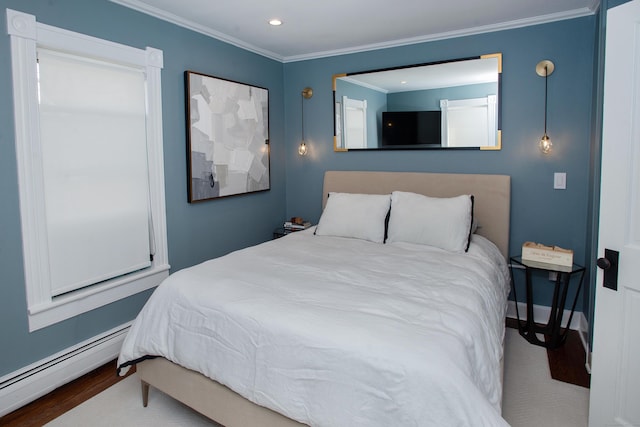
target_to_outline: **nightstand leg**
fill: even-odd
[[[536,327],[534,315],[533,299],[532,282],[532,274],[530,269],[525,269],[526,283],[526,302],[527,312],[526,329],[526,333],[525,337],[529,342],[536,343],[540,343],[536,335]]]
[[[559,304],[559,298],[563,284],[566,285],[563,279],[563,273],[556,273],[556,276],[554,290],[549,317],[545,330],[543,331],[545,334],[550,336],[552,341],[556,334],[556,327],[561,321],[564,302]]]
[[[519,313],[519,307],[516,289],[515,286],[515,280],[513,272],[513,266],[511,263],[509,267],[510,271],[511,287],[515,304],[516,316],[518,332],[524,336],[523,323],[521,320]]]
[[[562,321],[570,279],[570,274],[558,272],[557,275],[548,328],[549,342],[547,346],[548,348],[552,349],[557,347],[564,341],[565,335],[560,333]]]

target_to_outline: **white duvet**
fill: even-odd
[[[475,234],[468,254],[454,254],[426,246],[402,243],[378,244],[361,240],[313,235],[311,229],[230,254],[172,274],[156,290],[135,321],[123,345],[117,366],[122,366],[148,355],[160,356],[220,382],[250,400],[299,421],[314,426],[507,426],[500,414],[501,400],[500,364],[509,273],[503,258],[491,242]]]

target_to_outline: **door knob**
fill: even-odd
[[[609,249],[605,249],[604,257],[597,259],[596,263],[599,268],[603,269],[604,272],[603,277],[603,286],[613,290],[617,290],[619,252],[614,250]]]

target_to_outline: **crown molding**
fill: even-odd
[[[587,16],[595,14],[600,5],[600,0],[594,0],[591,6],[558,13],[543,15],[535,17],[454,31],[409,38],[332,50],[322,51],[290,56],[285,56],[263,49],[239,39],[186,19],[151,6],[138,0],[109,0],[112,2],[188,29],[230,44],[243,49],[280,62],[287,63],[356,53],[402,46],[481,34],[543,24]]]
[[[313,53],[284,57],[283,62],[294,62],[369,51],[442,40],[462,37],[507,30],[571,19],[587,16],[595,14],[595,9],[588,7],[560,13],[544,15],[536,17],[483,26],[448,32],[395,40],[379,43]]]

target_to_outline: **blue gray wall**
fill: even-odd
[[[323,173],[327,170],[379,170],[509,174],[512,178],[511,253],[518,254],[524,241],[535,241],[574,249],[576,262],[584,265],[589,234],[588,224],[589,179],[594,67],[594,50],[597,16],[590,16],[552,23],[479,35],[285,64],[285,105],[287,152],[287,216],[298,215],[317,221],[321,212],[321,196]],[[503,53],[503,68],[501,94],[503,150],[494,152],[466,151],[369,151],[333,152],[331,75],[494,53]],[[537,145],[544,128],[544,80],[535,73],[536,64],[545,58],[555,62],[555,72],[549,77],[548,132],[554,143],[554,151],[549,155],[541,154]],[[300,90],[308,85],[314,88],[314,95],[305,106],[305,114],[315,119],[306,123],[305,131],[309,154],[305,157],[297,156],[295,148],[300,138],[300,129],[294,117],[298,116]],[[552,286],[544,280],[537,285],[535,298],[537,303],[548,305]],[[553,190],[553,172],[567,172],[567,190]],[[582,309],[584,298],[578,300],[578,310]]]
[[[6,32],[6,7],[35,15],[39,22],[141,48],[149,46],[164,50],[164,67],[162,74],[164,153],[169,259],[173,271],[231,251],[269,239],[273,230],[285,217],[285,165],[283,102],[283,64],[156,19],[104,0],[1,0],[0,75],[0,206],[0,376],[10,372],[133,319],[151,293],[145,292],[35,332],[28,333],[18,201],[9,42]],[[192,205],[187,203],[184,70],[191,70],[268,88],[270,97],[271,191],[210,201]]]

